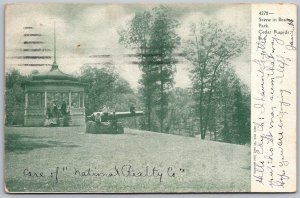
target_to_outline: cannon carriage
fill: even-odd
[[[86,131],[86,133],[101,134],[123,134],[124,132],[124,128],[121,122],[118,121],[118,119],[123,118],[139,116],[141,116],[144,114],[143,111],[130,111],[128,112],[110,112],[106,113],[102,112],[94,112],[91,116],[87,116]]]

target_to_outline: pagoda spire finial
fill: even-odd
[[[58,69],[58,66],[56,62],[56,31],[55,20],[54,23],[54,50],[53,48],[54,54],[54,58],[52,66],[51,71],[55,69]]]

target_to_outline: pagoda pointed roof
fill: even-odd
[[[35,75],[32,78],[32,80],[40,80],[38,81],[47,80],[64,80],[75,81],[79,81],[76,78],[71,75],[65,73],[61,71],[58,67],[54,68],[53,69],[53,65],[51,69],[51,70],[47,72]]]
[[[55,21],[54,24],[54,29],[53,34],[54,32],[53,47],[53,63],[51,67],[50,71],[43,73],[35,75],[32,78],[33,81],[69,81],[73,81],[77,82],[78,80],[74,77],[71,75],[65,73],[60,70],[57,63],[56,62],[56,36],[55,25]]]

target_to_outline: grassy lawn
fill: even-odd
[[[234,191],[250,191],[250,147],[209,141],[188,137],[126,129],[124,134],[117,135],[91,134],[85,134],[85,127],[58,128],[28,127],[5,127],[5,178],[6,188],[12,192],[175,192]]]

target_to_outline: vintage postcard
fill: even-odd
[[[5,143],[5,191],[9,193],[184,193],[219,192],[296,192],[296,92],[297,16],[296,5],[290,4],[6,4],[5,9]]]

